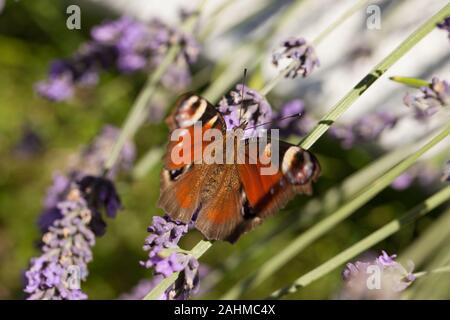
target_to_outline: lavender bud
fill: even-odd
[[[244,138],[257,136],[259,131],[269,126],[265,125],[260,125],[271,121],[272,115],[272,108],[265,98],[256,91],[240,84],[234,89],[228,95],[222,98],[219,103],[218,108],[219,112],[223,115],[228,130],[235,128],[245,121],[246,125],[244,133]]]
[[[281,47],[274,52],[272,56],[272,62],[275,67],[277,67],[282,64],[284,65],[286,63],[282,60],[288,60],[285,62],[290,63],[293,61],[297,62],[297,67],[289,71],[286,77],[294,78],[300,74],[303,78],[311,74],[315,67],[319,67],[320,65],[319,59],[316,56],[314,48],[310,45],[302,38],[289,38],[282,43]]]
[[[182,236],[188,232],[189,228],[188,224],[184,224],[176,221],[173,221],[167,216],[162,217],[158,216],[153,216],[153,223],[148,229],[150,234],[146,239],[144,245],[144,250],[148,252],[148,259],[145,261],[141,261],[141,265],[146,268],[153,268],[156,276],[167,277],[176,272],[181,272],[175,283],[169,288],[161,299],[166,299],[170,300],[179,299],[188,299],[190,295],[197,292],[199,284],[199,263],[192,255],[181,251],[178,244]]]
[[[449,39],[450,39],[450,16],[448,17],[446,17],[442,22],[437,24],[438,28],[442,29],[443,30],[447,31]]]
[[[431,84],[427,87],[421,87],[418,95],[414,96],[408,93],[404,96],[404,104],[412,109],[415,117],[420,120],[426,119],[437,112],[441,108],[450,105],[450,85],[444,80],[440,81],[437,77],[433,77]]]

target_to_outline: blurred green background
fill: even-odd
[[[27,269],[30,258],[39,254],[36,244],[40,237],[36,222],[41,210],[46,188],[51,184],[53,171],[64,171],[68,157],[90,141],[105,124],[121,125],[145,79],[144,75],[125,76],[114,73],[103,73],[98,86],[79,92],[75,98],[66,103],[50,103],[39,97],[33,91],[33,83],[45,78],[49,63],[52,59],[71,55],[83,41],[88,40],[90,28],[108,18],[113,18],[115,14],[84,3],[82,30],[69,31],[65,26],[65,9],[69,3],[65,1],[41,0],[9,2],[0,18],[0,299],[23,299],[23,272]],[[140,267],[138,262],[146,257],[142,247],[152,215],[163,213],[156,207],[159,185],[159,164],[141,180],[134,180],[130,177],[123,177],[116,183],[125,208],[114,220],[109,219],[107,234],[98,239],[94,251],[94,260],[89,266],[90,275],[82,287],[91,299],[113,299],[128,291],[141,279],[151,277],[151,271]],[[323,262],[392,219],[399,216],[433,191],[414,186],[401,192],[388,188],[367,205],[308,248],[258,288],[245,294],[244,298],[261,298]],[[323,174],[315,189],[315,195],[319,196],[350,174],[370,163],[384,151],[374,146],[344,150],[335,142],[325,138],[313,148],[323,166]],[[265,229],[300,214],[304,197],[297,197],[288,207],[255,231],[243,237],[238,244],[216,243],[200,261],[212,269],[219,267],[224,258],[241,250],[254,242]],[[377,246],[375,250],[384,249],[391,253],[402,252],[442,211],[436,210]],[[339,269],[288,298],[302,298],[323,299],[332,298],[342,285]],[[269,246],[264,257],[247,261],[231,272],[215,287],[208,290],[203,297],[212,298],[217,297],[238,280],[280,249]],[[163,145],[167,138],[167,130],[164,124],[147,124],[137,134],[138,158],[153,146]],[[34,152],[24,154],[19,148],[27,131],[32,131],[38,142]],[[191,232],[182,242],[183,248],[191,248],[201,237],[198,232]],[[286,241],[292,239],[297,234],[286,234]]]

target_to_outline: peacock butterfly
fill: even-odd
[[[232,162],[225,161],[225,155],[231,154],[228,150],[220,155],[215,148],[209,155],[224,162],[197,161],[206,157],[205,153],[214,141],[217,145],[217,138],[208,140],[203,138],[208,130],[214,130],[224,137],[219,143],[226,149],[225,145],[230,141],[224,118],[212,104],[198,95],[188,93],[181,96],[177,101],[173,111],[166,120],[172,137],[174,132],[180,133],[169,142],[164,158],[161,176],[160,198],[158,204],[172,219],[188,223],[194,221],[196,227],[208,240],[225,240],[233,243],[244,233],[251,230],[268,216],[278,211],[297,194],[312,194],[312,182],[316,181],[320,173],[320,166],[316,158],[309,152],[295,145],[278,140],[268,139],[263,143],[261,137],[241,139],[242,135],[232,135]],[[181,157],[182,161],[175,161],[173,156],[176,150],[182,155],[190,154],[189,158]],[[236,132],[245,128],[245,122],[231,131]],[[275,168],[270,174],[264,173],[262,169]],[[190,139],[197,136],[196,130],[200,128],[200,139]]]

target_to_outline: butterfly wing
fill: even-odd
[[[214,196],[207,196],[202,202],[195,225],[208,239],[223,240],[234,242],[244,233],[249,231],[262,222],[264,218],[276,212],[282,208],[297,194],[312,194],[312,182],[316,180],[320,173],[319,163],[311,153],[294,145],[279,141],[279,154],[280,161],[276,161],[272,154],[272,144],[260,145],[259,138],[255,140],[246,140],[243,155],[243,159],[239,159],[238,164],[226,165],[224,170],[218,170],[219,166],[209,168],[218,171],[207,175],[217,180],[209,186],[218,186],[210,192]]]
[[[313,154],[297,146],[281,141],[277,141],[279,144],[279,161],[275,161],[272,155],[274,145],[270,142],[264,146],[259,145],[259,138],[252,141],[250,139],[245,150],[245,162],[237,165],[240,181],[242,185],[242,208],[244,220],[230,237],[230,241],[235,241],[241,234],[250,230],[263,221],[263,219],[275,213],[281,209],[297,194],[305,194],[310,195],[312,192],[312,183],[316,181],[320,173],[320,167],[319,163]],[[258,159],[250,151],[252,143],[258,143]],[[273,174],[264,174],[263,168],[268,169],[271,165],[273,170],[268,170]],[[279,163],[274,165],[275,162]]]
[[[214,128],[224,132],[226,127],[222,117],[208,101],[194,94],[188,93],[181,96],[177,101],[173,111],[166,120],[169,127],[171,136],[176,129],[180,134],[179,138],[169,142],[166,151],[164,158],[164,165],[161,175],[161,183],[160,196],[158,204],[172,219],[182,221],[186,223],[190,222],[193,216],[200,204],[200,193],[206,177],[203,164],[194,163],[194,159],[202,156],[202,152],[207,143],[202,141],[204,139],[193,139],[194,135],[195,125],[201,123],[201,135],[206,129]],[[176,148],[182,155],[184,149],[190,152],[191,157],[183,158],[182,161],[174,161],[173,152]],[[191,139],[186,139],[186,137],[191,137]]]

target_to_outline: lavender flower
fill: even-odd
[[[53,101],[62,101],[72,97],[77,86],[91,86],[97,83],[100,71],[116,68],[122,73],[132,73],[140,71],[150,71],[159,65],[171,46],[180,44],[181,50],[176,59],[162,79],[162,83],[167,87],[173,89],[184,89],[190,82],[190,76],[189,65],[196,61],[200,51],[200,47],[192,35],[186,34],[175,28],[170,27],[159,20],[154,19],[147,24],[141,23],[126,16],[116,20],[104,23],[92,29],[91,34],[92,40],[83,45],[71,58],[54,61],[51,67],[46,81],[39,82],[36,86],[37,92],[42,96]]]
[[[90,226],[96,235],[103,235],[105,232],[106,224],[102,217],[103,210],[109,218],[114,218],[121,207],[121,202],[113,183],[109,180],[101,177],[85,176],[79,182],[79,187],[85,199],[87,199],[89,206],[92,212],[92,221]]]
[[[44,150],[44,145],[43,141],[41,137],[29,124],[25,124],[22,129],[22,131],[20,139],[13,148],[13,151],[16,156],[22,158],[29,158],[34,156],[40,153]]]
[[[186,299],[198,290],[199,282],[199,263],[193,256],[186,252],[182,252],[178,245],[182,236],[188,232],[189,226],[185,224],[172,220],[167,216],[162,217],[158,216],[153,216],[153,223],[148,229],[150,235],[145,239],[144,250],[149,252],[147,261],[141,261],[141,265],[146,268],[153,268],[155,272],[155,276],[167,277],[176,272],[180,272],[180,275],[175,283],[169,288],[161,299]]]
[[[261,125],[270,121],[272,117],[272,110],[270,105],[265,98],[258,93],[258,92],[240,84],[226,96],[221,99],[218,106],[218,110],[224,117],[228,130],[235,128],[245,121],[246,125],[244,134],[244,138],[255,136],[257,136],[259,131],[267,127],[267,125]]]
[[[116,57],[116,53],[113,48],[104,46],[93,42],[90,42],[81,47],[77,53],[72,57],[67,59],[57,60],[52,63],[48,75],[48,79],[37,83],[35,89],[40,95],[52,101],[63,101],[73,96],[76,85],[87,86],[91,86],[97,83],[98,75],[101,69],[110,68],[113,64]]]
[[[295,78],[299,73],[303,78],[311,74],[315,67],[319,67],[320,65],[319,59],[316,56],[314,48],[310,45],[302,38],[289,38],[282,43],[280,48],[275,51],[272,56],[272,63],[277,67],[283,64],[283,67],[286,63],[290,63],[293,61],[297,62],[296,67],[288,72],[285,77]]]
[[[421,87],[420,92],[417,96],[413,96],[408,93],[405,95],[404,100],[405,105],[413,109],[414,115],[417,119],[421,120],[426,118],[434,114],[441,108],[450,105],[450,86],[447,81],[443,80],[441,82],[438,77],[433,77],[432,81],[428,87]]]
[[[331,127],[329,131],[331,136],[341,141],[342,146],[347,149],[351,148],[356,143],[370,142],[378,139],[386,129],[392,129],[396,125],[399,118],[391,113],[381,111],[367,115],[358,119],[351,124]]]
[[[396,190],[404,190],[410,187],[413,183],[417,182],[419,186],[423,187],[428,189],[434,182],[438,181],[440,172],[430,165],[423,163],[419,163],[408,170],[399,176],[392,182],[391,187]]]
[[[437,24],[438,28],[442,29],[443,30],[447,31],[449,39],[450,39],[450,16],[448,17],[446,17],[442,22]]]
[[[286,137],[292,134],[300,136],[303,136],[313,128],[315,121],[310,115],[305,112],[304,104],[302,100],[298,99],[295,99],[288,102],[281,107],[281,110],[274,115],[272,127],[280,129],[280,135]]]
[[[346,299],[398,299],[401,291],[403,291],[416,279],[412,272],[414,266],[411,261],[408,264],[408,271],[402,265],[395,261],[396,255],[389,255],[383,250],[381,255],[370,261],[357,261],[353,263],[348,263],[342,273],[342,276],[345,284],[339,298]],[[381,275],[378,280],[377,275]]]
[[[120,132],[117,128],[108,125],[103,127],[100,134],[86,147],[82,150],[80,154],[72,158],[70,162],[67,174],[55,173],[52,186],[48,190],[44,205],[43,211],[38,221],[41,231],[45,232],[55,219],[59,219],[61,215],[56,205],[60,201],[65,197],[71,183],[77,183],[82,182],[83,192],[87,191],[86,182],[96,180],[101,182],[99,185],[103,188],[100,193],[97,189],[94,197],[86,193],[90,200],[89,204],[95,213],[92,218],[92,227],[98,236],[105,232],[105,223],[101,217],[102,202],[109,217],[114,217],[117,211],[120,207],[120,202],[112,182],[107,180],[113,180],[121,170],[125,172],[131,169],[135,156],[135,148],[134,144],[128,141],[122,150],[116,165],[108,172],[106,179],[99,177],[102,173],[104,164],[109,153]],[[82,180],[89,176],[88,180]]]
[[[87,299],[87,295],[80,290],[79,285],[76,280],[86,280],[88,272],[87,265],[92,259],[92,248],[95,243],[95,235],[88,226],[90,222],[92,215],[90,210],[80,191],[76,186],[72,186],[65,199],[57,204],[62,217],[54,221],[42,238],[43,245],[42,248],[43,254],[39,257],[31,259],[31,264],[29,270],[25,273],[27,280],[27,284],[24,291],[29,294],[28,299],[34,300],[43,299],[61,300],[60,299],[72,300]]]

